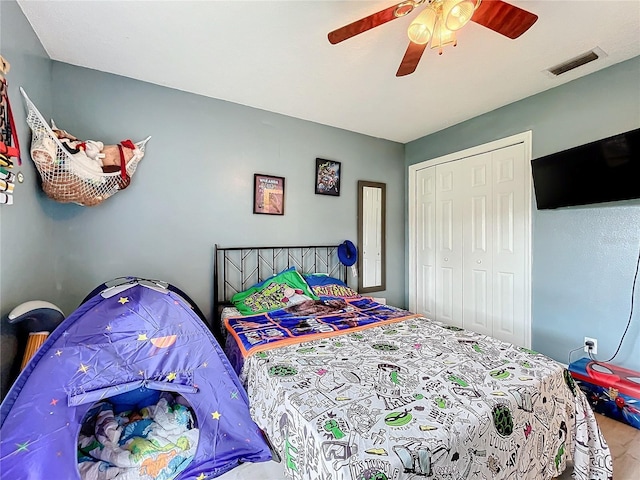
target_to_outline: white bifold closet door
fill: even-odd
[[[528,270],[529,246],[529,219],[526,182],[530,182],[525,162],[524,147],[521,143],[458,160],[416,170],[415,209],[415,255],[417,263],[415,275],[416,301],[417,311],[429,317],[520,345],[528,344],[527,322],[530,282]]]

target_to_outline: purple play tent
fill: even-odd
[[[77,449],[81,423],[95,402],[142,390],[157,390],[180,394],[188,403],[194,413],[199,435],[195,452],[188,465],[176,478],[180,480],[201,480],[214,478],[244,462],[260,462],[272,459],[269,448],[259,429],[250,417],[247,396],[218,343],[187,300],[165,284],[138,279],[127,279],[126,283],[106,288],[86,301],[53,332],[20,375],[0,407],[0,472],[3,478],[14,480],[79,479]]]

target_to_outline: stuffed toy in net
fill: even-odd
[[[65,203],[71,202],[84,206],[96,206],[117,192],[128,186],[139,162],[144,156],[146,144],[150,137],[136,143],[126,140],[117,145],[105,145],[101,142],[92,140],[82,141],[56,126],[54,122],[49,126],[40,113],[21,88],[28,109],[27,122],[32,131],[31,156],[42,179],[42,190],[52,199]]]

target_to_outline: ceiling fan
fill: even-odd
[[[527,31],[537,20],[538,16],[501,0],[406,0],[330,32],[328,38],[331,44],[336,44],[376,27],[409,14],[421,4],[427,5],[410,25],[407,32],[410,42],[395,76],[404,76],[414,72],[427,45],[431,42],[431,48],[439,48],[441,55],[443,46],[451,44],[456,45],[455,32],[471,20],[511,39],[517,38]]]

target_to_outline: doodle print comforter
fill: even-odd
[[[414,318],[395,323],[256,353],[245,360],[241,377],[248,390],[254,420],[266,431],[280,453],[289,479],[384,480],[431,478],[442,480],[483,479],[519,479],[543,480],[557,477],[573,458],[576,479],[612,479],[612,462],[609,450],[585,398],[562,366],[543,355],[485,336],[447,326],[422,318]]]

